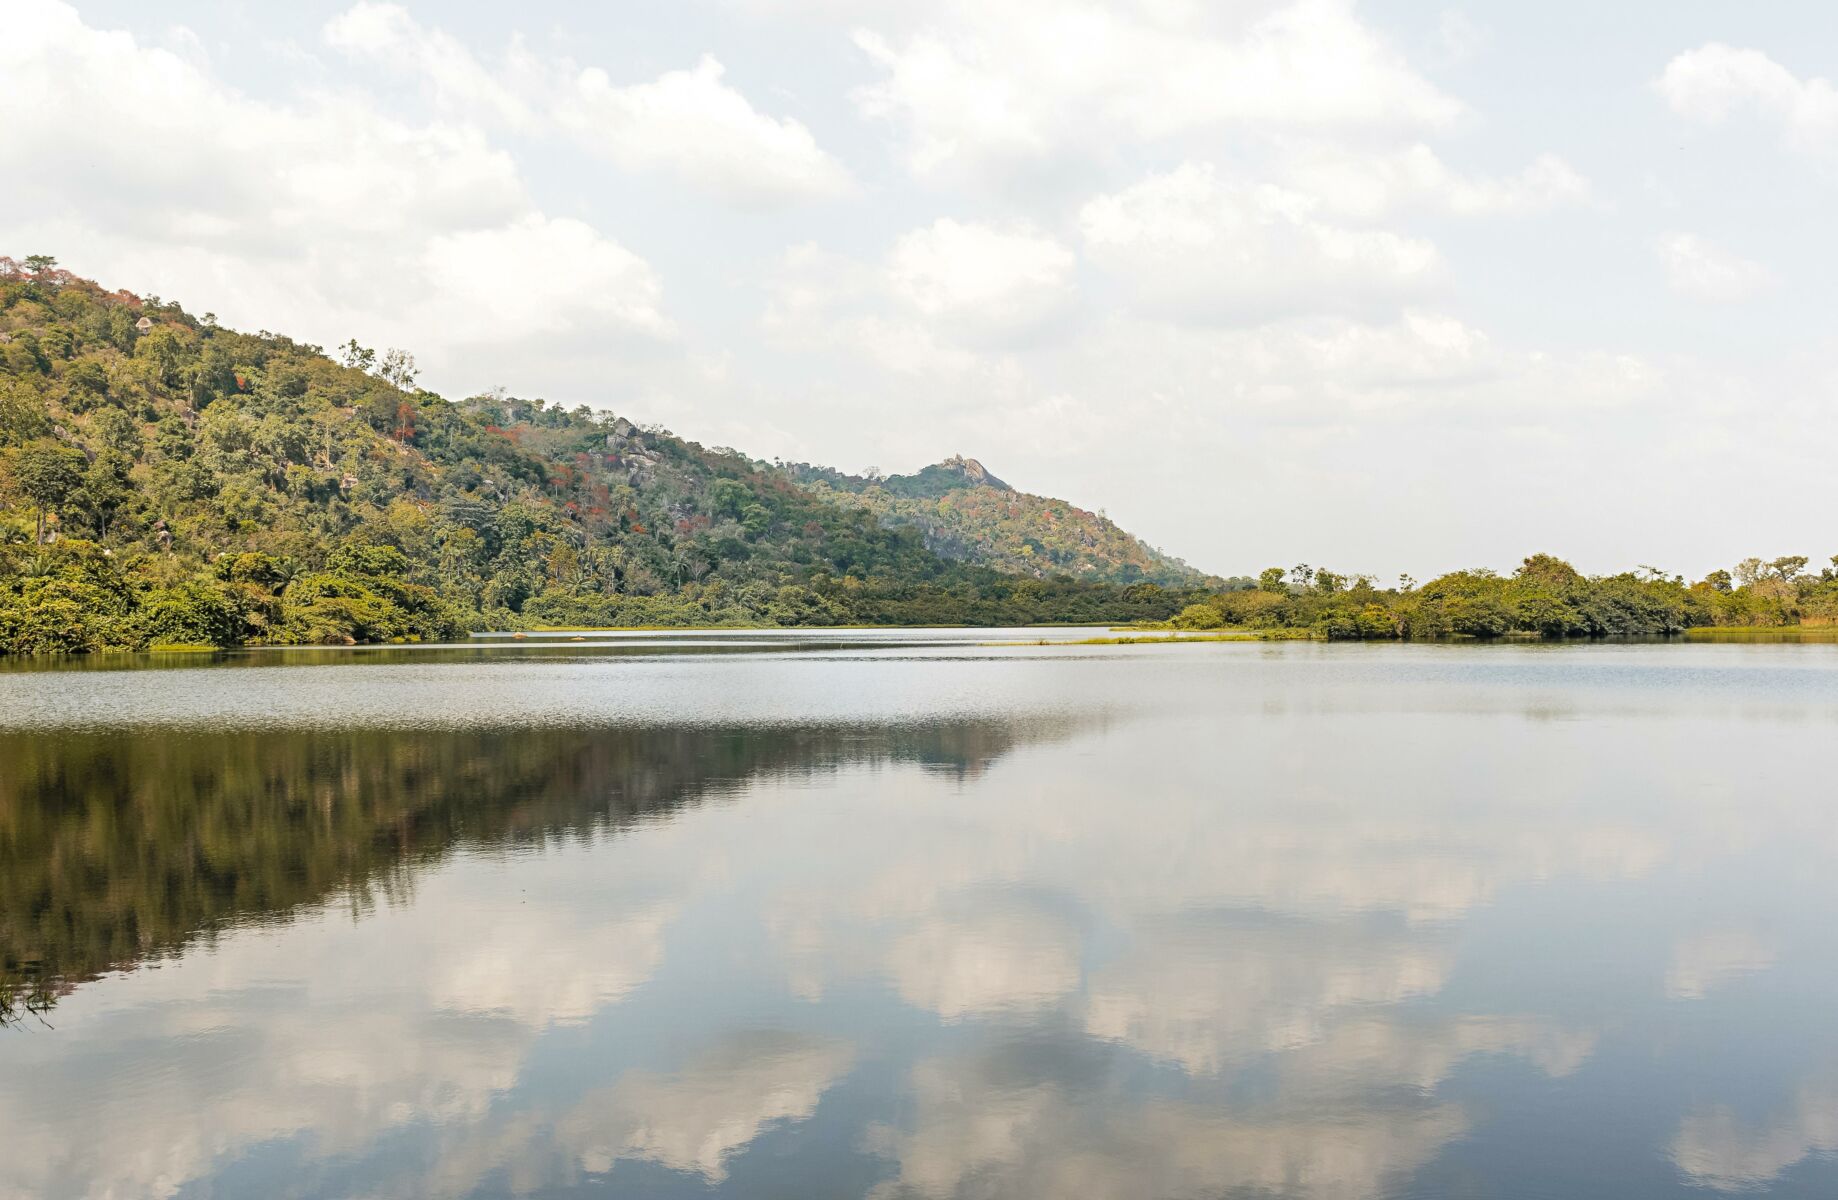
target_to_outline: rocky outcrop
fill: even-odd
[[[1014,491],[1011,486],[991,473],[977,459],[956,455],[937,463],[936,467],[959,473],[974,486],[986,486],[1005,491]]]

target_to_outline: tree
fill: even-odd
[[[414,356],[406,350],[392,348],[386,351],[376,372],[385,381],[402,390],[407,390],[413,386],[418,375],[418,369]]]
[[[745,486],[737,481],[726,479],[718,479],[709,488],[709,506],[711,514],[718,517],[738,517],[744,507],[751,498],[751,494]]]
[[[0,355],[5,370],[18,377],[44,374],[49,368],[49,362],[44,357],[36,337],[28,333],[16,334],[6,345]]]
[[[1783,582],[1791,583],[1801,574],[1809,560],[1806,555],[1780,557],[1767,564],[1776,578]]]
[[[84,358],[70,364],[64,371],[64,379],[70,391],[70,406],[80,411],[92,406],[95,401],[106,397],[109,384],[108,375],[101,363],[92,358]]]
[[[24,261],[25,267],[35,275],[44,274],[56,269],[57,261],[55,256],[41,254],[27,255]]]
[[[1195,603],[1186,606],[1171,619],[1171,623],[1176,629],[1193,630],[1207,630],[1221,628],[1226,622],[1219,608],[1207,604]]]
[[[1521,579],[1553,589],[1559,589],[1581,582],[1583,577],[1571,564],[1553,555],[1539,553],[1527,557],[1515,574]]]
[[[126,456],[114,450],[103,450],[85,472],[80,490],[72,494],[71,501],[88,510],[98,538],[105,538],[116,513],[135,495],[128,471],[132,463]]]
[[[57,511],[82,482],[87,462],[81,453],[53,443],[41,443],[20,450],[13,467],[13,474],[21,490],[37,509],[36,542],[43,544],[46,511]]]
[[[135,358],[149,361],[153,365],[161,384],[170,386],[178,382],[180,364],[185,357],[185,347],[177,335],[169,328],[157,328],[139,340],[134,349]]]
[[[1258,577],[1258,589],[1267,592],[1280,593],[1286,591],[1284,580],[1286,573],[1283,568],[1272,567],[1262,570]]]
[[[37,395],[24,384],[11,384],[0,377],[0,446],[10,442],[24,442],[43,433],[47,424],[44,407]]]
[[[558,542],[548,556],[547,570],[549,578],[554,584],[566,588],[578,587],[582,580],[582,571],[579,557],[574,548],[565,542]]]
[[[349,368],[367,371],[371,370],[376,361],[376,354],[374,350],[360,346],[353,337],[340,349],[342,364]]]

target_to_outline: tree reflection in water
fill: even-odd
[[[174,954],[229,927],[287,921],[302,909],[338,901],[361,913],[382,899],[407,899],[416,873],[462,847],[509,847],[612,836],[635,821],[665,817],[685,806],[730,797],[752,780],[817,775],[850,766],[900,762],[962,777],[974,776],[1020,742],[1068,734],[1067,721],[1037,720],[814,727],[504,729],[500,730],[72,731],[50,734],[0,733],[0,1022],[47,1014],[60,996],[86,980]]]

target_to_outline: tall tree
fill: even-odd
[[[37,509],[36,542],[43,544],[46,513],[57,511],[83,481],[86,460],[81,453],[52,443],[41,443],[21,449],[13,465],[13,474],[21,490]]]

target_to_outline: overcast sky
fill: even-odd
[[[1427,574],[1552,550],[1595,572],[1646,563],[1694,576],[1749,554],[1838,554],[1838,351],[1832,281],[1838,278],[1838,5],[1804,2],[1546,0],[1545,4],[992,0],[673,0],[648,3],[84,3],[0,1],[0,254],[51,253],[80,274],[310,341],[411,349],[429,387],[455,397],[491,388],[607,409],[754,455],[904,472],[961,451],[1021,487],[1099,509],[1168,551],[1221,574],[1305,561],[1345,571]]]

